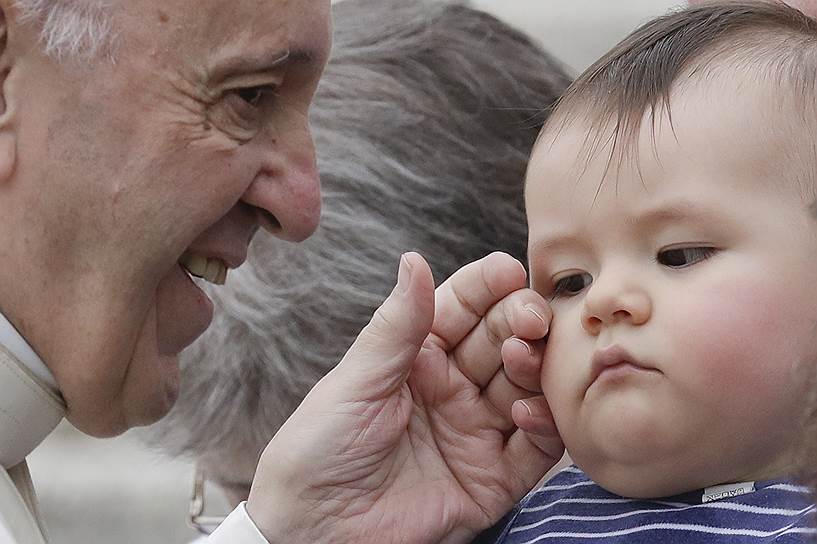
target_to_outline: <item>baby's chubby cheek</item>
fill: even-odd
[[[736,408],[743,407],[751,413],[759,406],[781,405],[782,399],[791,398],[793,386],[798,382],[798,361],[803,360],[802,346],[790,340],[797,338],[803,321],[789,304],[781,304],[778,294],[760,286],[723,284],[710,292],[702,291],[691,297],[685,297],[676,305],[670,344],[674,348],[667,356],[665,372],[670,379],[712,401],[731,403]]]
[[[551,323],[540,375],[540,384],[558,427],[560,423],[570,419],[570,414],[577,409],[583,396],[586,377],[589,370],[589,362],[592,355],[587,341],[577,337],[567,336],[568,328],[559,324],[555,316]]]

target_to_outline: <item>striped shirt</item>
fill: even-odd
[[[574,466],[564,469],[542,487],[528,495],[506,519],[507,523],[496,542],[507,544],[532,544],[538,542],[555,542],[567,544],[596,542],[638,544],[672,543],[743,544],[773,543],[786,544],[817,542],[817,532],[813,528],[815,507],[811,501],[808,489],[782,481],[756,482],[754,490],[739,496],[729,496],[704,503],[702,491],[656,500],[627,499],[607,492],[588,478],[581,470]]]

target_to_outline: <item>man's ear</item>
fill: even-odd
[[[12,178],[16,164],[16,156],[17,140],[16,125],[12,120],[12,111],[8,98],[8,83],[12,62],[9,45],[9,2],[0,0],[0,188]]]

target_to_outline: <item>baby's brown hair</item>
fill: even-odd
[[[671,124],[670,93],[689,79],[704,78],[723,68],[751,71],[752,76],[780,88],[779,103],[794,113],[793,118],[807,128],[807,156],[798,175],[809,181],[809,199],[813,200],[817,166],[817,34],[817,21],[778,1],[715,1],[674,12],[645,23],[586,70],[569,88],[560,100],[542,132],[552,141],[568,125],[578,121],[589,127],[585,151],[590,158],[601,148],[609,145],[611,149],[608,166],[632,159],[633,148],[646,114],[654,122],[661,114],[666,114]]]

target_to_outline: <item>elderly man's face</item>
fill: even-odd
[[[178,392],[177,355],[209,326],[213,305],[191,279],[188,270],[216,281],[243,262],[250,241],[260,224],[281,237],[299,242],[315,229],[319,215],[319,186],[306,114],[328,53],[331,37],[329,0],[121,0],[112,8],[113,25],[119,34],[112,62],[99,60],[88,69],[69,63],[58,65],[35,50],[17,50],[6,83],[7,114],[14,117],[17,155],[12,180],[20,197],[19,213],[4,220],[3,228],[19,230],[9,252],[15,268],[15,283],[0,288],[1,307],[52,369],[67,403],[69,419],[86,432],[104,436],[160,418],[170,408]]]

